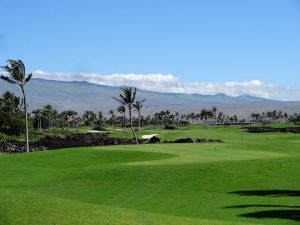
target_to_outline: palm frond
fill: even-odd
[[[8,65],[4,65],[6,66],[0,66],[0,68],[1,68],[7,72],[10,73],[12,72],[12,70],[9,66],[8,68]]]
[[[25,84],[26,82],[27,84],[28,80],[29,82],[32,77],[32,74],[33,73],[29,74],[25,80]]]
[[[1,79],[13,84],[16,84],[17,82],[13,80],[10,79],[10,78],[3,75],[0,76]]]
[[[113,99],[124,105],[127,104],[125,102],[120,99],[113,97],[112,96]]]
[[[22,61],[20,62],[22,63],[19,62],[20,60],[19,61],[15,60],[7,60],[7,61],[10,65],[11,70],[10,75],[16,80],[20,82],[24,82],[25,74],[25,67]]]
[[[25,67],[24,63],[20,60],[17,60],[18,63],[21,71],[23,72],[21,73],[25,75],[26,71],[25,73]]]
[[[136,95],[136,88],[133,89],[130,87],[132,94],[132,99],[131,97],[132,103],[135,101]]]

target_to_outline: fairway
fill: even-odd
[[[300,135],[287,133],[283,134],[275,133],[254,134],[246,133],[239,127],[216,128],[210,129],[197,126],[191,126],[172,131],[158,129],[144,129],[139,135],[157,133],[164,141],[182,137],[221,138],[225,143],[169,144],[121,145],[117,146],[89,147],[11,155],[0,155],[0,225],[24,224],[29,225],[71,225],[97,225],[101,224],[110,225],[124,224],[129,225],[168,224],[172,225],[199,224],[207,225],[264,224],[277,225],[299,224],[300,218],[300,208],[299,199],[300,193],[299,164],[300,154],[299,145]],[[113,136],[128,136],[121,132]]]

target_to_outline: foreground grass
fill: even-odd
[[[172,144],[125,146],[115,146],[82,148],[24,154],[0,156],[0,224],[6,225],[15,224],[33,225],[38,224],[126,224],[217,224],[297,224],[300,220],[299,210],[300,182],[299,175],[300,135],[275,133],[253,134],[243,132],[237,127],[208,129],[193,126],[172,131],[157,129],[145,130],[141,133],[159,133],[162,139],[174,139],[188,136],[195,137],[222,138],[225,143],[193,144]],[[120,133],[114,135],[125,136],[129,134]]]

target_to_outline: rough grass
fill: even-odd
[[[209,224],[223,225],[232,224],[299,224],[300,198],[299,160],[300,152],[300,134],[281,134],[275,133],[253,134],[244,132],[238,127],[217,128],[211,129],[194,126],[177,130],[169,130],[155,129],[143,130],[140,135],[147,133],[159,133],[162,139],[174,139],[186,136],[223,139],[225,143],[187,144],[131,145],[69,149],[64,150],[0,156],[0,224],[7,225],[24,224],[28,225],[97,224],[146,224]],[[119,136],[130,135],[119,132]]]

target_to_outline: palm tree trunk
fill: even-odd
[[[124,111],[123,116],[123,131],[126,132],[126,115]]]
[[[25,120],[25,125],[26,141],[26,151],[29,152],[29,139],[28,124],[28,120],[27,109],[26,100],[25,91],[23,86],[20,86],[22,91],[23,97],[24,106]]]
[[[141,128],[140,123],[140,119],[141,115],[140,114],[140,110],[138,113],[138,129],[140,133],[140,126]]]
[[[113,121],[113,125],[114,133],[116,131],[115,122],[116,124],[115,119],[115,117]]]
[[[138,140],[136,134],[133,127],[132,117],[131,113],[132,115],[131,108],[129,108],[129,116],[131,129],[135,139],[137,145],[138,143],[139,145]]]

